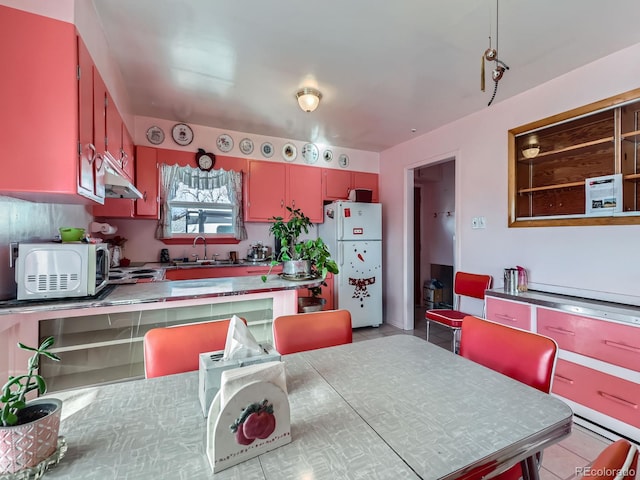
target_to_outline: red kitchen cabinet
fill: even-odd
[[[0,194],[38,202],[69,203],[93,203],[87,196],[78,194],[79,182],[83,183],[82,192],[86,194],[88,175],[80,177],[79,160],[79,129],[78,125],[79,105],[77,69],[78,65],[78,52],[76,30],[73,24],[0,5],[0,55],[3,73],[0,77],[0,102],[2,114],[0,118],[0,156],[3,160],[3,170],[0,179]]]
[[[288,165],[273,162],[249,161],[246,191],[247,204],[245,220],[249,222],[267,222],[274,216],[282,216],[286,218],[287,214],[285,207],[289,206],[300,209],[315,223],[322,223],[323,219],[322,186],[322,174],[321,169],[315,167]]]
[[[561,359],[557,363],[553,381],[552,392],[556,394],[626,423],[640,429],[640,387],[638,383],[627,380],[581,365]]]
[[[270,267],[254,265],[255,266],[229,266],[199,267],[187,268],[167,269],[165,272],[165,279],[170,280],[186,280],[229,277],[251,276],[256,275],[276,274],[282,272],[282,266],[278,265],[273,267],[270,272]]]
[[[283,216],[285,204],[286,169],[284,164],[258,161],[249,161],[248,172],[248,177],[246,191],[247,205],[246,210],[245,221],[266,222],[273,216]]]
[[[133,145],[133,141],[125,125],[114,101],[108,91],[106,91],[105,104],[104,106],[105,110],[106,126],[105,139],[106,151],[115,161],[118,166],[123,170],[130,180],[135,181],[135,159]]]
[[[144,197],[135,201],[135,211],[136,217],[143,218],[159,218],[159,175],[157,155],[157,149],[143,146],[136,147],[136,185],[138,189]]]
[[[495,322],[509,326],[531,331],[531,306],[527,304],[506,300],[500,299],[493,297],[486,297],[486,318]]]
[[[347,199],[351,190],[359,188],[372,190],[372,202],[378,203],[379,199],[378,174],[363,172],[359,172],[331,169],[323,169],[324,183],[323,200],[340,200]]]
[[[114,218],[142,218],[155,219],[159,218],[159,182],[157,156],[157,149],[148,147],[137,147],[137,158],[135,163],[136,169],[136,186],[143,195],[143,198],[135,200],[131,199],[109,198],[106,199],[104,205],[97,205],[93,207],[93,213],[95,217]]]
[[[636,371],[640,371],[640,330],[637,326],[620,324],[543,308],[537,308],[537,315],[538,332],[554,339],[561,349],[573,352]]]
[[[103,161],[98,156],[94,139],[94,66],[93,61],[82,39],[78,35],[77,39],[78,57],[78,123],[79,139],[78,192],[82,196],[103,204],[105,194]]]
[[[349,192],[352,187],[352,172],[344,170],[324,169],[323,173],[325,177],[324,186],[324,199],[329,200],[334,200],[347,199]]]

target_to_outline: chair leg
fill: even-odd
[[[429,340],[430,322],[427,318],[426,323],[426,339],[427,343]]]
[[[461,329],[457,328],[458,329],[453,329],[452,344],[452,352],[456,354],[460,353],[459,352],[460,339]]]

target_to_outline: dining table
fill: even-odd
[[[198,371],[72,390],[51,395],[64,399],[60,433],[67,445],[66,455],[46,473],[46,479],[208,479],[235,480],[436,479],[488,478],[520,462],[526,478],[538,478],[537,468],[531,468],[538,452],[570,435],[574,413],[561,399],[535,389],[414,336],[399,334],[283,356],[291,417],[291,442],[214,474],[206,456],[206,421],[198,398]]]

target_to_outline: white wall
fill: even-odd
[[[381,153],[380,161],[381,201],[384,205],[385,265],[385,321],[398,326],[412,328],[412,265],[407,261],[407,251],[412,251],[411,203],[413,183],[409,184],[407,169],[438,162],[449,157],[456,158],[456,260],[455,269],[492,274],[496,286],[502,287],[502,269],[520,264],[530,270],[531,287],[541,290],[567,293],[640,305],[640,272],[637,247],[640,243],[640,225],[622,226],[507,228],[507,131],[515,127],[637,88],[640,76],[640,45],[637,44],[571,72],[513,98],[495,103],[490,107]],[[487,229],[471,230],[471,218],[475,216],[486,216]],[[389,260],[405,257],[404,263]]]

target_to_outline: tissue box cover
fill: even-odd
[[[241,359],[226,360],[222,360],[224,350],[212,352],[202,353],[199,356],[199,383],[198,392],[200,401],[204,416],[207,417],[210,406],[213,399],[220,388],[222,371],[249,365],[266,362],[281,360],[281,355],[270,344],[260,344],[265,354]]]

